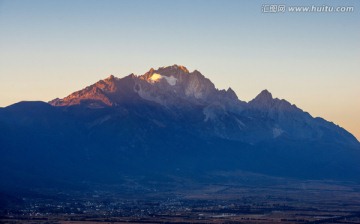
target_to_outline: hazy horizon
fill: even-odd
[[[233,88],[240,100],[249,101],[264,89],[268,89],[274,97],[287,100],[315,117],[320,116],[343,127],[360,139],[360,104],[358,98],[360,94],[360,65],[358,61],[360,57],[360,32],[358,28],[360,24],[359,1],[293,1],[285,6],[323,6],[354,6],[354,12],[344,13],[293,13],[289,12],[277,13],[263,13],[262,8],[268,2],[210,1],[17,1],[2,0],[0,4],[0,87],[3,93],[0,97],[0,108],[24,100],[37,100],[48,101],[58,97],[62,98],[112,74],[120,78],[132,73],[141,75],[150,69],[177,64],[186,66],[190,71],[198,70],[220,89]]]

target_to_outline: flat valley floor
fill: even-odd
[[[344,182],[304,180],[292,180],[262,176],[229,174],[220,173],[219,176],[241,176],[241,180],[229,181],[223,183],[207,184],[174,177],[179,179],[176,185],[144,179],[140,181],[129,179],[122,186],[97,186],[97,189],[91,191],[51,192],[38,192],[23,196],[20,206],[16,200],[11,198],[6,201],[6,206],[2,205],[0,223],[65,223],[69,224],[82,223],[360,223],[360,184],[349,182]]]

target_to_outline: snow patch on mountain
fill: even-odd
[[[153,83],[158,82],[162,79],[165,79],[168,83],[168,84],[172,86],[176,85],[177,79],[173,76],[167,77],[169,76],[164,76],[160,74],[156,73],[155,73],[150,77],[150,81]]]
[[[166,80],[169,84],[169,85],[173,86],[176,85],[177,80],[174,76],[166,77],[168,76],[164,76],[162,77],[166,79]]]

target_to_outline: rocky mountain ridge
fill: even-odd
[[[202,117],[196,122],[208,128],[198,127],[192,127],[208,133],[200,133],[206,135],[213,135],[227,139],[237,140],[252,143],[278,138],[303,139],[317,141],[328,139],[343,144],[358,145],[358,141],[350,133],[338,126],[319,118],[314,118],[308,113],[285,100],[274,99],[268,90],[264,90],[252,100],[247,103],[238,99],[236,93],[230,88],[226,90],[218,90],[213,83],[198,71],[189,72],[187,67],[176,65],[156,69],[151,69],[143,75],[138,76],[131,74],[123,78],[117,78],[112,75],[105,79],[72,94],[62,99],[55,99],[49,102],[52,106],[69,106],[80,105],[91,108],[115,107],[124,104],[139,103],[143,100],[155,103],[160,106],[177,112],[187,110],[198,110]]]

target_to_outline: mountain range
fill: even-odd
[[[339,126],[322,118],[314,117],[286,100],[274,98],[268,90],[264,90],[252,100],[248,102],[242,101],[231,88],[224,90],[217,89],[214,84],[197,70],[190,72],[185,66],[174,65],[150,70],[143,75],[138,76],[133,74],[120,78],[111,76],[61,99],[57,98],[49,102],[20,102],[0,109],[0,167],[1,189],[6,189],[24,186],[50,187],[73,186],[91,182],[102,183],[121,183],[125,176],[145,176],[158,179],[179,175],[198,179],[208,173],[221,171],[240,170],[287,178],[323,179],[360,181],[360,143],[352,134]]]
[[[194,134],[210,136],[252,143],[279,138],[318,141],[325,141],[352,146],[358,146],[359,142],[350,133],[336,125],[319,118],[315,118],[285,100],[274,99],[269,91],[264,90],[254,99],[247,103],[238,99],[236,93],[230,88],[226,90],[218,90],[213,83],[198,71],[189,72],[184,66],[163,67],[156,70],[152,69],[145,74],[140,76],[130,75],[120,79],[111,76],[79,91],[73,93],[62,99],[55,99],[49,102],[52,106],[61,107],[66,107],[78,105],[82,107],[97,109],[109,107],[114,108],[132,104],[142,105],[152,104],[160,109],[173,114],[175,119],[191,112],[191,117],[196,119],[196,126],[189,127],[188,131],[195,132]],[[146,116],[156,125],[165,126],[156,116]],[[102,123],[112,118],[107,116],[100,119]]]

